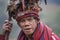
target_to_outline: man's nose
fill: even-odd
[[[28,25],[29,23],[29,21],[27,20],[25,20],[25,25]]]

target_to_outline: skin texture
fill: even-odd
[[[28,18],[23,18],[18,22],[19,26],[23,31],[26,35],[31,35],[35,30],[37,26],[38,21],[32,17],[26,17]]]

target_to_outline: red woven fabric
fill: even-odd
[[[0,40],[5,40],[5,36],[0,34]]]

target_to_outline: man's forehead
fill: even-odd
[[[31,16],[22,18],[20,19],[33,19],[33,16]]]

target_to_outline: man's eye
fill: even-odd
[[[18,22],[24,22],[26,21],[22,19]]]
[[[33,19],[29,18],[28,21],[31,21]]]

